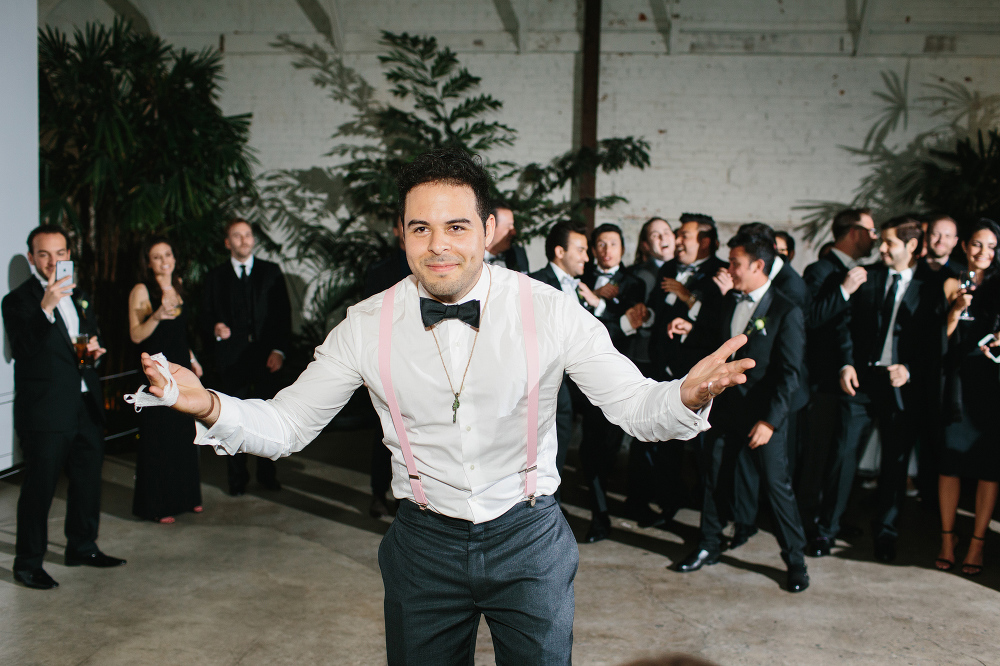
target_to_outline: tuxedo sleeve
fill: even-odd
[[[811,301],[806,315],[807,325],[811,330],[828,324],[836,317],[849,309],[849,301],[845,300],[836,273],[813,264],[807,268],[803,277],[811,297]]]
[[[2,300],[2,315],[14,360],[24,360],[43,352],[50,327],[56,325],[47,319],[41,307],[41,302],[24,296],[24,292],[14,291]]]
[[[766,421],[777,429],[786,423],[794,395],[799,388],[799,368],[802,366],[805,348],[805,332],[804,315],[796,305],[782,319],[775,344],[774,352],[776,356],[770,360],[780,370],[776,387],[768,408]]]

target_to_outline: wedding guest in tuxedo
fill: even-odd
[[[795,254],[795,240],[788,232],[782,231],[775,231],[777,253],[783,257],[789,264],[794,260]]]
[[[875,559],[884,563],[895,560],[898,517],[906,489],[907,467],[917,431],[923,425],[919,410],[922,400],[921,393],[929,383],[940,381],[936,376],[929,376],[926,357],[943,355],[943,296],[936,284],[924,282],[914,273],[922,235],[919,221],[906,215],[887,221],[881,228],[880,263],[868,267],[868,278],[852,299],[845,322],[847,333],[839,350],[841,390],[850,398],[842,402],[843,417],[838,449],[856,451],[862,433],[868,430],[874,419],[878,426],[882,450],[875,520],[872,524]],[[827,498],[838,499],[837,491],[849,492],[839,475],[828,475],[818,523],[821,538],[832,539],[840,519],[840,506]]]
[[[615,347],[624,354],[628,349],[629,341],[622,329],[621,321],[628,309],[644,300],[645,290],[642,281],[626,270],[621,262],[624,251],[624,241],[621,229],[615,224],[602,224],[594,230],[592,238],[594,260],[586,265],[581,281],[600,299],[593,312],[607,330]],[[582,401],[583,421],[583,435],[580,447],[580,457],[583,474],[591,495],[592,520],[584,541],[590,543],[600,541],[608,537],[611,525],[607,502],[606,487],[622,444],[624,433],[621,428],[610,423],[601,410],[587,401]]]
[[[563,221],[553,225],[546,238],[545,249],[549,264],[528,276],[573,296],[585,307],[591,302],[596,304],[600,300],[581,279],[588,259],[588,243],[584,227],[569,221]],[[556,467],[561,479],[573,428],[573,403],[569,378],[565,376],[558,392],[556,414],[557,446]],[[561,489],[554,494],[557,501],[561,500]]]
[[[398,222],[393,228],[393,233],[398,245],[388,255],[370,265],[366,271],[362,291],[362,299],[381,293],[412,273],[406,259],[405,251],[402,245],[402,229]],[[384,444],[381,436],[376,435],[372,444],[371,467],[371,481],[372,499],[369,506],[369,515],[374,518],[380,518],[391,514],[386,500],[391,487],[391,454]]]
[[[952,260],[952,254],[959,241],[957,224],[953,218],[946,214],[933,214],[926,217],[927,223],[927,233],[924,245],[926,251],[919,261],[920,268],[926,268],[931,272],[940,274],[942,281],[948,277],[954,277],[965,268],[960,263]]]
[[[486,249],[485,260],[488,264],[500,266],[523,273],[529,273],[529,267],[526,252],[522,246],[516,242],[516,231],[513,213],[509,205],[504,202],[496,202],[493,212],[497,225],[493,243]]]
[[[945,284],[945,292],[950,304],[947,316],[948,351],[945,359],[947,424],[945,428],[938,489],[942,529],[942,543],[936,563],[937,569],[950,570],[955,565],[955,550],[959,540],[954,530],[962,477],[977,479],[974,528],[961,569],[967,575],[977,575],[983,570],[983,548],[1000,486],[1000,449],[997,445],[995,411],[1000,403],[1000,381],[997,366],[986,354],[998,352],[997,332],[1000,328],[1000,263],[996,252],[1000,234],[1000,228],[992,220],[982,219],[971,228],[968,238],[962,245],[969,270],[964,283],[957,278],[949,278]],[[994,333],[993,339],[980,349],[980,341]]]
[[[87,295],[77,290],[72,275],[56,280],[56,262],[71,260],[68,237],[62,228],[47,224],[30,231],[27,241],[32,276],[2,299],[2,316],[14,362],[14,424],[25,460],[18,504],[13,575],[15,581],[34,589],[51,589],[59,585],[43,568],[43,560],[48,548],[48,515],[59,477],[64,470],[68,478],[65,562],[67,566],[115,567],[124,564],[126,560],[105,555],[96,545],[100,515],[104,412],[98,373],[78,357],[73,346],[78,337],[86,337],[86,354],[95,361],[106,351],[98,343],[96,314]]]
[[[769,275],[775,255],[773,236],[746,231],[737,233],[729,242],[730,252],[729,275],[734,285],[723,301],[715,339],[726,339],[744,332],[748,337],[748,343],[736,353],[735,358],[753,358],[756,366],[746,373],[748,381],[716,400],[710,418],[712,428],[706,435],[703,449],[704,491],[699,544],[691,554],[676,566],[680,572],[691,572],[719,561],[723,545],[723,530],[733,490],[735,468],[744,466],[764,482],[777,526],[776,534],[788,572],[786,589],[791,592],[803,591],[810,585],[803,552],[806,541],[792,487],[788,466],[786,443],[788,417],[798,385],[805,344],[804,316],[799,308],[772,284]],[[695,325],[683,318],[675,318],[669,329],[673,335],[689,333]]]
[[[200,482],[199,451],[195,443],[195,424],[193,418],[168,409],[148,408],[139,413],[139,443],[137,449],[135,487],[132,511],[137,517],[165,524],[174,524],[177,514],[189,511],[199,513],[203,510]],[[202,376],[202,368],[190,348],[188,340],[188,308],[184,308],[184,288],[181,280],[175,271],[176,261],[171,243],[163,237],[153,237],[144,244],[143,280],[134,286],[128,298],[129,336],[140,352],[161,353],[171,362],[192,370],[198,378]]]
[[[728,549],[734,549],[746,543],[757,531],[755,524],[758,511],[759,485],[757,476],[752,469],[742,466],[737,469],[734,493],[733,515],[735,526],[734,535],[728,545]],[[774,289],[780,291],[804,312],[808,309],[810,297],[808,289],[804,281],[777,251],[777,235],[771,227],[760,222],[741,225],[737,233],[747,233],[759,236],[775,245],[776,254],[768,276]],[[794,480],[799,453],[804,447],[804,428],[800,416],[809,403],[808,375],[804,364],[798,367],[799,376],[798,389],[793,395],[789,413],[785,439],[788,449],[787,453],[789,472]],[[733,287],[733,281],[728,269],[723,268],[716,274],[715,281],[722,293],[726,295]]]
[[[279,265],[253,256],[255,240],[251,226],[244,219],[236,218],[227,225],[225,243],[231,259],[207,273],[203,289],[202,319],[207,348],[213,351],[215,370],[215,384],[226,393],[241,398],[270,398],[281,388],[278,373],[283,365],[290,338],[291,318],[290,305],[283,275]],[[244,494],[249,478],[246,453],[228,458],[228,480],[230,495],[237,496]],[[266,458],[257,458],[256,479],[265,489],[276,491],[281,489],[274,462]]]
[[[821,496],[830,504],[832,513],[841,516],[846,508],[857,465],[855,446],[838,437],[841,427],[842,410],[839,404],[847,398],[840,389],[838,355],[851,298],[867,278],[867,271],[859,262],[869,255],[878,235],[869,209],[845,209],[833,218],[831,232],[835,240],[829,252],[805,269],[803,277],[810,293],[810,303],[806,313],[807,336],[806,367],[810,383],[810,401],[805,414],[806,436],[810,444],[804,451],[797,484],[801,515],[810,541],[806,554],[817,557],[829,554],[829,549],[840,530],[839,522],[830,525],[824,534],[817,526]],[[839,480],[828,487],[825,482],[833,478]]]

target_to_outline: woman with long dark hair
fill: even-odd
[[[136,516],[166,524],[173,523],[177,514],[189,511],[202,512],[198,450],[194,443],[195,425],[192,418],[172,410],[153,407],[140,411],[140,434],[136,465],[136,482],[132,510]],[[141,352],[163,353],[168,360],[190,369],[200,378],[203,372],[187,341],[187,312],[185,308],[182,282],[175,272],[176,262],[170,242],[165,238],[153,237],[144,246],[142,267],[143,280],[134,286],[129,296],[129,316],[130,336]]]
[[[973,226],[963,244],[969,270],[956,278],[948,278],[944,284],[945,294],[951,305],[947,316],[948,350],[945,357],[944,444],[939,469],[939,499],[942,529],[942,544],[935,566],[941,570],[950,570],[955,564],[954,551],[959,540],[954,529],[962,477],[978,479],[975,506],[974,530],[961,569],[965,575],[977,575],[983,570],[983,546],[1000,487],[1000,445],[996,436],[994,411],[1000,403],[1000,368],[987,357],[980,343],[987,335],[995,334],[1000,326],[1000,259],[996,251],[1000,236],[1000,228],[994,221],[983,218]]]

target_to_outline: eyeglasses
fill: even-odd
[[[869,234],[872,239],[877,239],[879,236],[879,232],[877,229],[871,228],[866,227],[860,224],[853,225],[853,227],[864,230]]]

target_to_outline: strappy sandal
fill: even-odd
[[[955,564],[955,561],[940,557],[935,559],[935,567],[940,571],[946,572],[952,570]],[[942,531],[941,535],[955,535],[954,530],[950,531]],[[958,544],[953,544],[952,549],[954,552],[954,547]]]
[[[975,576],[981,574],[984,568],[983,565],[980,565],[965,563],[964,562],[961,568],[963,574],[969,576]],[[972,539],[985,542],[985,537],[979,537],[972,535]]]

